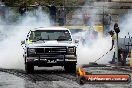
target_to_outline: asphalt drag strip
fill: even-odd
[[[77,83],[76,74],[66,73],[62,70],[35,70],[34,74],[27,74],[24,70],[14,69],[2,69],[1,67],[0,72],[0,88],[116,88],[130,88],[132,85],[132,83],[126,84],[91,84],[93,83],[89,84],[80,85]],[[90,70],[95,74],[130,74],[132,77],[132,72],[128,72],[117,69],[110,67],[91,67]]]

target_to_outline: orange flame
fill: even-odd
[[[79,74],[80,76],[84,76],[86,74],[84,69],[83,68],[79,68]]]

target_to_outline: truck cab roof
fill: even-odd
[[[34,31],[45,30],[70,30],[68,28],[62,27],[39,27],[37,28],[36,28],[33,30],[30,31]]]

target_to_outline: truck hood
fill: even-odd
[[[71,41],[36,41],[38,42],[33,42],[29,44],[28,45],[27,43],[28,47],[32,48],[37,47],[47,47],[58,46],[56,47],[61,46],[67,46],[68,47],[73,46],[77,46]]]

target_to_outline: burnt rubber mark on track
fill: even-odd
[[[51,81],[64,81],[68,80],[77,81],[75,80],[76,78],[75,72],[74,74],[72,73],[66,73],[65,71],[55,70],[50,71],[52,70],[39,70],[34,73],[41,77],[44,78],[42,77],[48,76],[50,82]]]
[[[34,82],[36,81],[32,75],[28,74],[26,74],[23,70],[9,69],[0,69],[1,72],[5,72],[19,77],[24,79],[27,80]]]
[[[60,70],[34,70],[36,71],[32,74],[27,74],[24,70],[14,69],[0,69],[1,72],[5,72],[22,78],[26,80],[28,80],[33,82],[42,81],[67,81],[71,80],[69,81],[73,81],[77,82],[76,74],[68,73],[65,72]],[[118,71],[123,72],[125,73],[126,71],[115,69],[117,68],[108,67],[110,68],[106,67],[95,67],[91,69],[96,71],[94,72],[96,73],[100,73],[98,74],[108,71],[114,71],[114,70]],[[126,72],[129,73],[131,72]]]
[[[15,69],[0,69],[1,72],[5,72],[11,74],[22,78],[26,80],[33,81],[31,82],[42,81],[63,81],[70,80],[75,81],[76,77],[75,74],[72,74],[66,73],[63,71],[56,70],[58,71],[54,70],[56,71],[50,70],[38,70],[37,72],[37,70],[32,74],[27,74],[25,71],[21,70],[17,69],[19,70]]]
[[[55,74],[58,76],[62,78],[63,78],[64,81],[67,80],[77,81],[76,74],[68,73],[70,74]]]

